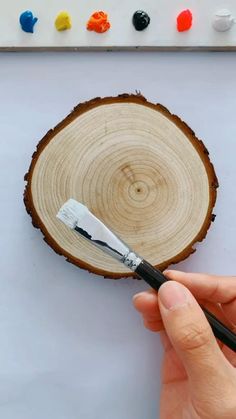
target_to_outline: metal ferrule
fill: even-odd
[[[135,271],[139,265],[142,261],[142,259],[135,254],[135,253],[131,251],[125,255],[124,256],[122,262],[133,271]]]

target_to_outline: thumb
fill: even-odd
[[[219,384],[219,380],[227,373],[229,366],[220,349],[203,312],[196,300],[187,288],[181,284],[174,281],[169,281],[162,285],[159,291],[158,296],[160,310],[163,322],[167,333],[173,346],[184,366],[189,379],[200,388],[206,384],[206,380],[216,380]]]

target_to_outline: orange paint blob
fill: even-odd
[[[192,23],[193,17],[191,11],[188,9],[183,11],[178,15],[177,20],[177,30],[180,32],[187,31],[192,27]]]
[[[98,33],[103,33],[109,30],[110,26],[111,26],[109,21],[108,20],[108,14],[102,11],[98,11],[94,13],[93,13],[87,23],[87,30],[92,31],[94,31]]]

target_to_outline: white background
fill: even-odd
[[[131,300],[133,294],[147,288],[146,283],[130,280],[113,281],[92,275],[67,263],[45,244],[39,231],[33,228],[22,201],[24,185],[23,177],[28,168],[32,154],[39,139],[62,119],[78,103],[96,96],[103,96],[139,90],[151,101],[162,103],[185,120],[204,141],[210,152],[220,183],[217,205],[215,209],[217,216],[205,241],[199,245],[196,253],[177,267],[190,271],[206,271],[219,274],[234,274],[236,249],[235,205],[236,153],[236,55],[232,53],[63,53],[16,54],[0,54],[0,193],[0,412],[0,418],[8,419],[156,419],[158,415],[161,357],[162,351],[158,336],[145,330],[139,317],[132,307]]]
[[[168,46],[236,46],[236,23],[230,30],[223,33],[216,32],[211,25],[214,14],[226,7],[236,19],[236,5],[235,0],[228,0],[224,2],[220,0],[133,0],[83,0],[79,1],[75,0],[6,0],[1,0],[0,29],[0,47],[67,47],[105,47]],[[112,28],[104,34],[97,34],[86,30],[86,24],[91,14],[97,10],[103,10],[108,13]],[[191,9],[193,16],[193,25],[190,31],[179,33],[176,29],[176,16],[187,8]],[[145,31],[139,32],[133,29],[132,20],[133,13],[138,9],[144,10],[150,15],[151,23]],[[19,15],[29,8],[38,19],[34,27],[35,33],[31,34],[23,32],[19,24]],[[67,31],[59,32],[54,27],[55,18],[60,11],[65,9],[70,13],[72,20],[72,29]]]

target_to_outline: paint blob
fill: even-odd
[[[212,25],[215,30],[219,32],[224,32],[230,30],[233,25],[235,22],[235,20],[230,11],[226,9],[222,9],[224,10],[220,10],[214,15]]]
[[[192,21],[193,17],[192,16],[192,12],[188,9],[187,9],[183,11],[177,16],[177,29],[179,32],[188,31],[192,26]]]
[[[21,14],[19,20],[21,27],[23,31],[29,33],[33,33],[34,31],[34,26],[38,19],[37,17],[34,17],[32,11],[28,10]]]
[[[98,33],[103,33],[109,30],[110,26],[111,26],[109,21],[108,20],[108,14],[102,11],[98,11],[94,13],[93,13],[87,23],[87,30],[92,31],[94,31]]]
[[[141,31],[147,28],[150,23],[150,18],[148,14],[145,11],[139,10],[134,13],[132,20],[134,26],[137,31]]]
[[[61,11],[57,16],[55,20],[55,26],[58,31],[64,31],[70,29],[71,29],[72,25],[71,20],[71,18],[68,12],[66,11]]]

